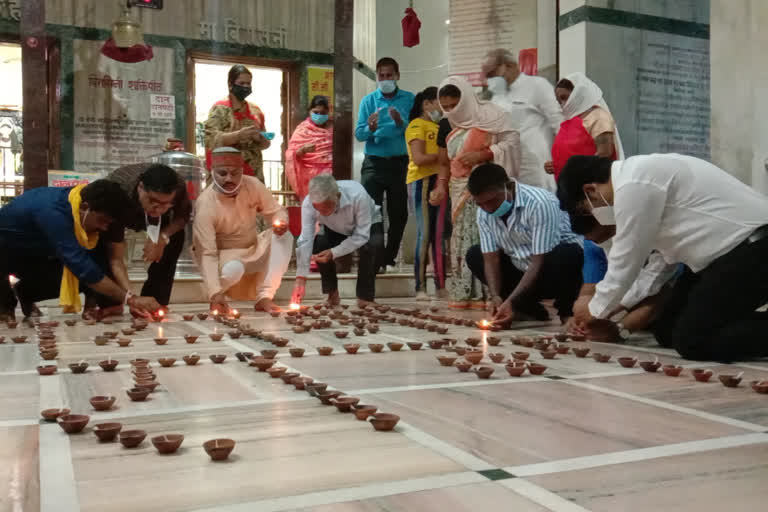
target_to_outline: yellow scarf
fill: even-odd
[[[97,245],[99,238],[98,232],[89,234],[85,231],[82,225],[80,216],[81,192],[85,185],[78,185],[71,190],[68,197],[71,207],[74,224],[74,233],[77,240],[80,245],[88,250],[92,249]],[[60,305],[63,309],[63,312],[79,312],[82,306],[79,294],[79,281],[75,275],[65,266],[63,270],[60,292]]]

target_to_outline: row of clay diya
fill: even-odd
[[[123,424],[115,422],[95,424],[92,431],[100,442],[113,442],[118,439],[123,446],[130,449],[139,447],[147,436],[147,432],[143,430],[123,430]],[[82,432],[90,421],[90,416],[81,414],[71,414],[70,409],[62,408],[60,409],[48,409],[41,411],[41,415],[45,421],[51,422],[56,421],[67,434],[78,434]],[[203,443],[202,447],[213,461],[226,460],[235,447],[235,441],[231,439],[213,439]],[[152,443],[159,454],[173,454],[180,448],[184,440],[184,436],[180,434],[163,434],[151,438]],[[115,397],[93,397],[101,399]]]

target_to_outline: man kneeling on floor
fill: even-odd
[[[562,323],[567,323],[573,315],[573,307],[582,283],[583,254],[581,237],[572,233],[568,215],[561,210],[554,194],[544,189],[523,184],[509,178],[505,170],[497,164],[483,164],[475,169],[470,176],[467,187],[478,207],[477,218],[481,243],[470,248],[466,256],[467,265],[476,277],[490,288],[493,324],[506,325],[515,320],[531,318],[542,321],[549,320],[549,314],[541,303],[541,299],[553,299]]]
[[[337,305],[340,301],[335,259],[359,250],[358,274],[356,291],[359,307],[373,304],[375,293],[376,265],[378,253],[383,249],[383,231],[381,211],[360,183],[349,180],[337,181],[330,175],[318,175],[309,182],[309,193],[302,205],[302,231],[297,243],[297,276],[292,298],[292,303],[300,303],[305,293],[306,278],[313,255],[319,267],[322,281],[322,292],[328,295],[328,305]],[[315,230],[318,222],[324,229],[324,233],[316,235]]]
[[[280,309],[272,300],[289,265],[294,238],[288,232],[288,214],[262,182],[255,177],[243,175],[243,158],[239,150],[223,146],[212,152],[212,184],[202,192],[196,203],[194,223],[194,251],[209,298],[211,309],[224,313],[229,310],[227,297],[237,300],[256,300],[255,310],[268,312]],[[265,220],[271,228],[260,232],[258,226]]]
[[[89,252],[99,242],[100,234],[106,232],[128,206],[128,197],[118,184],[105,180],[97,180],[90,184],[67,188],[42,187],[27,191],[0,210],[0,316],[0,321],[13,320],[18,296],[24,316],[41,316],[35,301],[60,297],[60,303],[65,312],[77,312],[81,309],[80,283],[121,304],[127,304],[133,313],[140,316],[149,316],[161,307],[153,297],[138,297],[106,275]],[[12,289],[9,281],[10,274],[20,279]]]

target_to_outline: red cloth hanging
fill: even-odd
[[[403,45],[406,47],[412,47],[416,46],[420,43],[419,32],[421,25],[421,23],[415,11],[410,7],[405,10],[406,15],[401,22],[403,34]]]
[[[530,76],[537,75],[538,70],[537,63],[538,58],[537,55],[537,48],[521,49],[518,57],[519,67],[521,71]]]
[[[121,48],[116,45],[111,36],[104,44],[101,49],[101,53],[107,57],[120,62],[127,63],[134,63],[151,60],[153,56],[152,46],[148,45],[135,45],[129,48]]]

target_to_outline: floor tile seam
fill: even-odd
[[[509,466],[501,468],[505,471],[518,477],[526,477],[592,469],[601,467],[647,461],[667,457],[700,453],[722,449],[759,444],[768,443],[768,433],[749,433],[676,443],[584,456],[523,465]]]
[[[464,381],[445,383],[440,383],[416,385],[384,387],[380,388],[365,388],[349,391],[354,393],[365,394],[392,393],[399,392],[457,388],[520,384],[536,382],[540,382],[551,381],[547,376],[532,376],[531,377],[515,378],[508,378],[487,380]]]
[[[564,384],[594,391],[605,394],[672,411],[743,429],[752,432],[762,432],[766,430],[765,426],[752,423],[694,409],[677,405],[659,400],[653,399],[630,393],[611,389],[603,386],[567,379],[560,381]]]
[[[522,478],[499,480],[498,484],[535,503],[553,512],[591,512],[590,510],[526,479]]]

